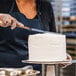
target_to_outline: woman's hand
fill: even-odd
[[[68,53],[67,56],[68,63],[61,64],[59,65],[63,68],[66,68],[68,66],[72,64],[71,60],[72,62],[72,58]]]
[[[24,25],[15,19],[15,18],[8,14],[0,14],[0,27],[6,27],[11,26],[11,29],[15,29],[17,27],[23,27]],[[26,28],[27,30],[27,27]]]

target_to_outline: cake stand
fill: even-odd
[[[23,63],[27,63],[38,64],[42,64],[42,75],[40,76],[59,76],[58,71],[59,73],[58,68],[59,63],[60,64],[69,63],[69,61],[38,61],[26,60],[22,60]]]

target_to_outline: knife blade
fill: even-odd
[[[32,28],[26,26],[22,26],[19,28],[21,28],[32,31],[42,33],[50,33],[50,32],[38,29]]]

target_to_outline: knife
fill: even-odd
[[[18,26],[21,28],[32,31],[42,33],[50,33],[50,32],[38,29],[32,28],[25,26]]]

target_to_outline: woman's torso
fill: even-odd
[[[8,67],[12,66],[13,67],[17,67],[18,65],[18,67],[23,65],[25,65],[20,62],[22,59],[28,59],[28,36],[31,34],[35,34],[38,32],[35,32],[27,30],[20,28],[18,28],[18,27],[13,30],[10,29],[10,27],[4,28],[0,27],[0,59],[1,65],[0,66],[4,66]],[[44,30],[43,25],[41,21],[41,19],[39,15],[38,14],[35,18],[31,19],[27,19],[22,13],[20,13],[16,5],[16,2],[14,5],[12,2],[12,5],[10,9],[11,9],[13,10],[9,10],[9,14],[10,14],[14,17],[19,21],[21,22],[26,26],[31,27],[29,28],[34,28]]]

